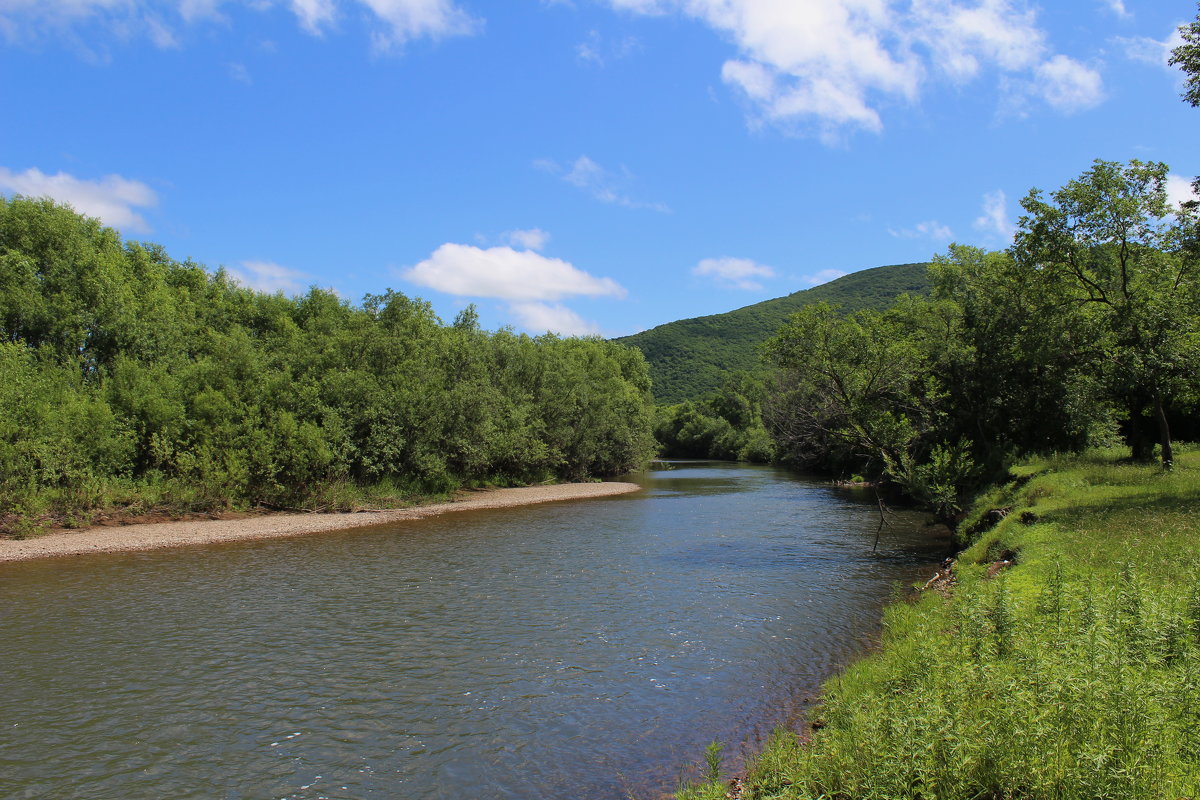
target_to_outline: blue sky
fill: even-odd
[[[485,327],[614,336],[780,296],[861,268],[928,259],[953,241],[1001,249],[1030,187],[1053,189],[1085,170],[1093,159],[1167,161],[1178,197],[1199,169],[1200,112],[1179,100],[1180,75],[1165,65],[1176,27],[1197,15],[1189,0],[658,0],[0,0],[0,193],[53,196],[118,228],[129,238],[161,242],[173,256],[229,269],[249,286],[293,294],[313,285],[333,288],[352,301],[390,288],[429,300],[446,321],[474,301]]]

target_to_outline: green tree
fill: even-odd
[[[1166,411],[1171,400],[1190,391],[1195,385],[1200,343],[1200,254],[1196,250],[1197,219],[1195,207],[1185,210],[1171,209],[1165,192],[1166,164],[1132,161],[1127,165],[1097,160],[1091,168],[1047,197],[1035,189],[1021,202],[1028,215],[1022,217],[1011,253],[1019,268],[1038,275],[1048,303],[1074,305],[1085,315],[1087,332],[1102,351],[1100,373],[1112,398],[1128,408],[1135,436],[1138,419],[1148,410],[1157,424],[1163,465],[1168,469],[1172,462],[1171,436]]]
[[[427,302],[389,290],[355,305],[315,287],[299,298],[256,292],[237,285],[226,272],[172,259],[158,245],[123,243],[117,232],[50,200],[0,199],[0,409],[0,500],[0,513],[66,519],[109,497],[154,496],[174,507],[345,505],[344,487],[403,494],[449,491],[465,484],[516,483],[620,474],[652,455],[650,382],[641,352],[612,342],[483,332],[473,306],[464,310],[451,326],[444,325]]]
[[[830,305],[821,302],[798,311],[766,345],[766,360],[776,368],[776,386],[764,415],[786,459],[807,466],[883,470],[887,463],[899,463],[921,433],[919,420],[923,417],[914,385],[922,371],[921,355],[895,315],[864,311],[845,317]]]
[[[1173,66],[1179,66],[1186,76],[1183,98],[1193,106],[1200,107],[1200,10],[1196,20],[1178,28],[1183,42],[1173,49],[1168,63]],[[1193,189],[1200,195],[1200,175],[1193,182]]]
[[[1172,50],[1168,63],[1173,66],[1179,66],[1187,76],[1183,96],[1185,100],[1194,106],[1200,106],[1200,12],[1196,20],[1179,28],[1183,42]]]
[[[1051,285],[1055,277],[1043,270],[1023,268],[1008,252],[988,252],[972,247],[952,245],[946,254],[935,257],[931,267],[935,298],[942,302],[943,318],[934,368],[948,395],[949,429],[976,442],[978,456],[990,471],[1002,470],[1007,459],[1024,454],[1074,450],[1105,441],[1116,425],[1100,395],[1094,373],[1102,355],[1101,344],[1089,332],[1086,316],[1077,304],[1065,303]]]

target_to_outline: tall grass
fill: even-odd
[[[983,496],[963,528],[968,529],[995,507],[1010,509],[996,527],[977,534],[956,564],[957,584],[948,597],[933,593],[886,610],[882,648],[827,684],[810,739],[802,744],[794,733],[779,730],[746,775],[746,797],[903,800],[999,799],[1078,800],[1200,797],[1200,449],[1183,447],[1173,472],[1119,463],[1114,452],[1052,459],[1023,467],[1020,478]],[[690,799],[723,797],[726,788],[712,782],[679,794]],[[988,574],[992,562],[1001,554],[1015,554],[1015,566]]]

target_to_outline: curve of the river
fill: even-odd
[[[697,760],[708,740],[721,739],[734,756],[801,711],[804,697],[869,641],[894,584],[919,579],[947,547],[911,514],[885,528],[878,552],[871,552],[879,518],[874,502],[768,467],[693,462],[662,465],[638,477],[646,491],[620,497],[460,515],[300,538],[0,565],[0,796],[18,798],[257,800],[264,798],[653,798],[673,788],[681,765]]]

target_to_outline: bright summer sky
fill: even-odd
[[[162,243],[171,255],[226,269],[249,287],[295,294],[312,285],[334,289],[353,302],[388,288],[428,299],[446,322],[473,301],[486,328],[619,336],[680,318],[716,313],[809,287],[861,268],[928,259],[954,242],[1004,248],[1029,188],[1053,189],[1087,169],[1093,159],[1166,161],[1179,199],[1200,169],[1200,112],[1180,101],[1181,75],[1166,64],[1177,26],[1196,17],[1194,0],[506,0],[0,0],[0,193],[53,196],[137,239]]]

